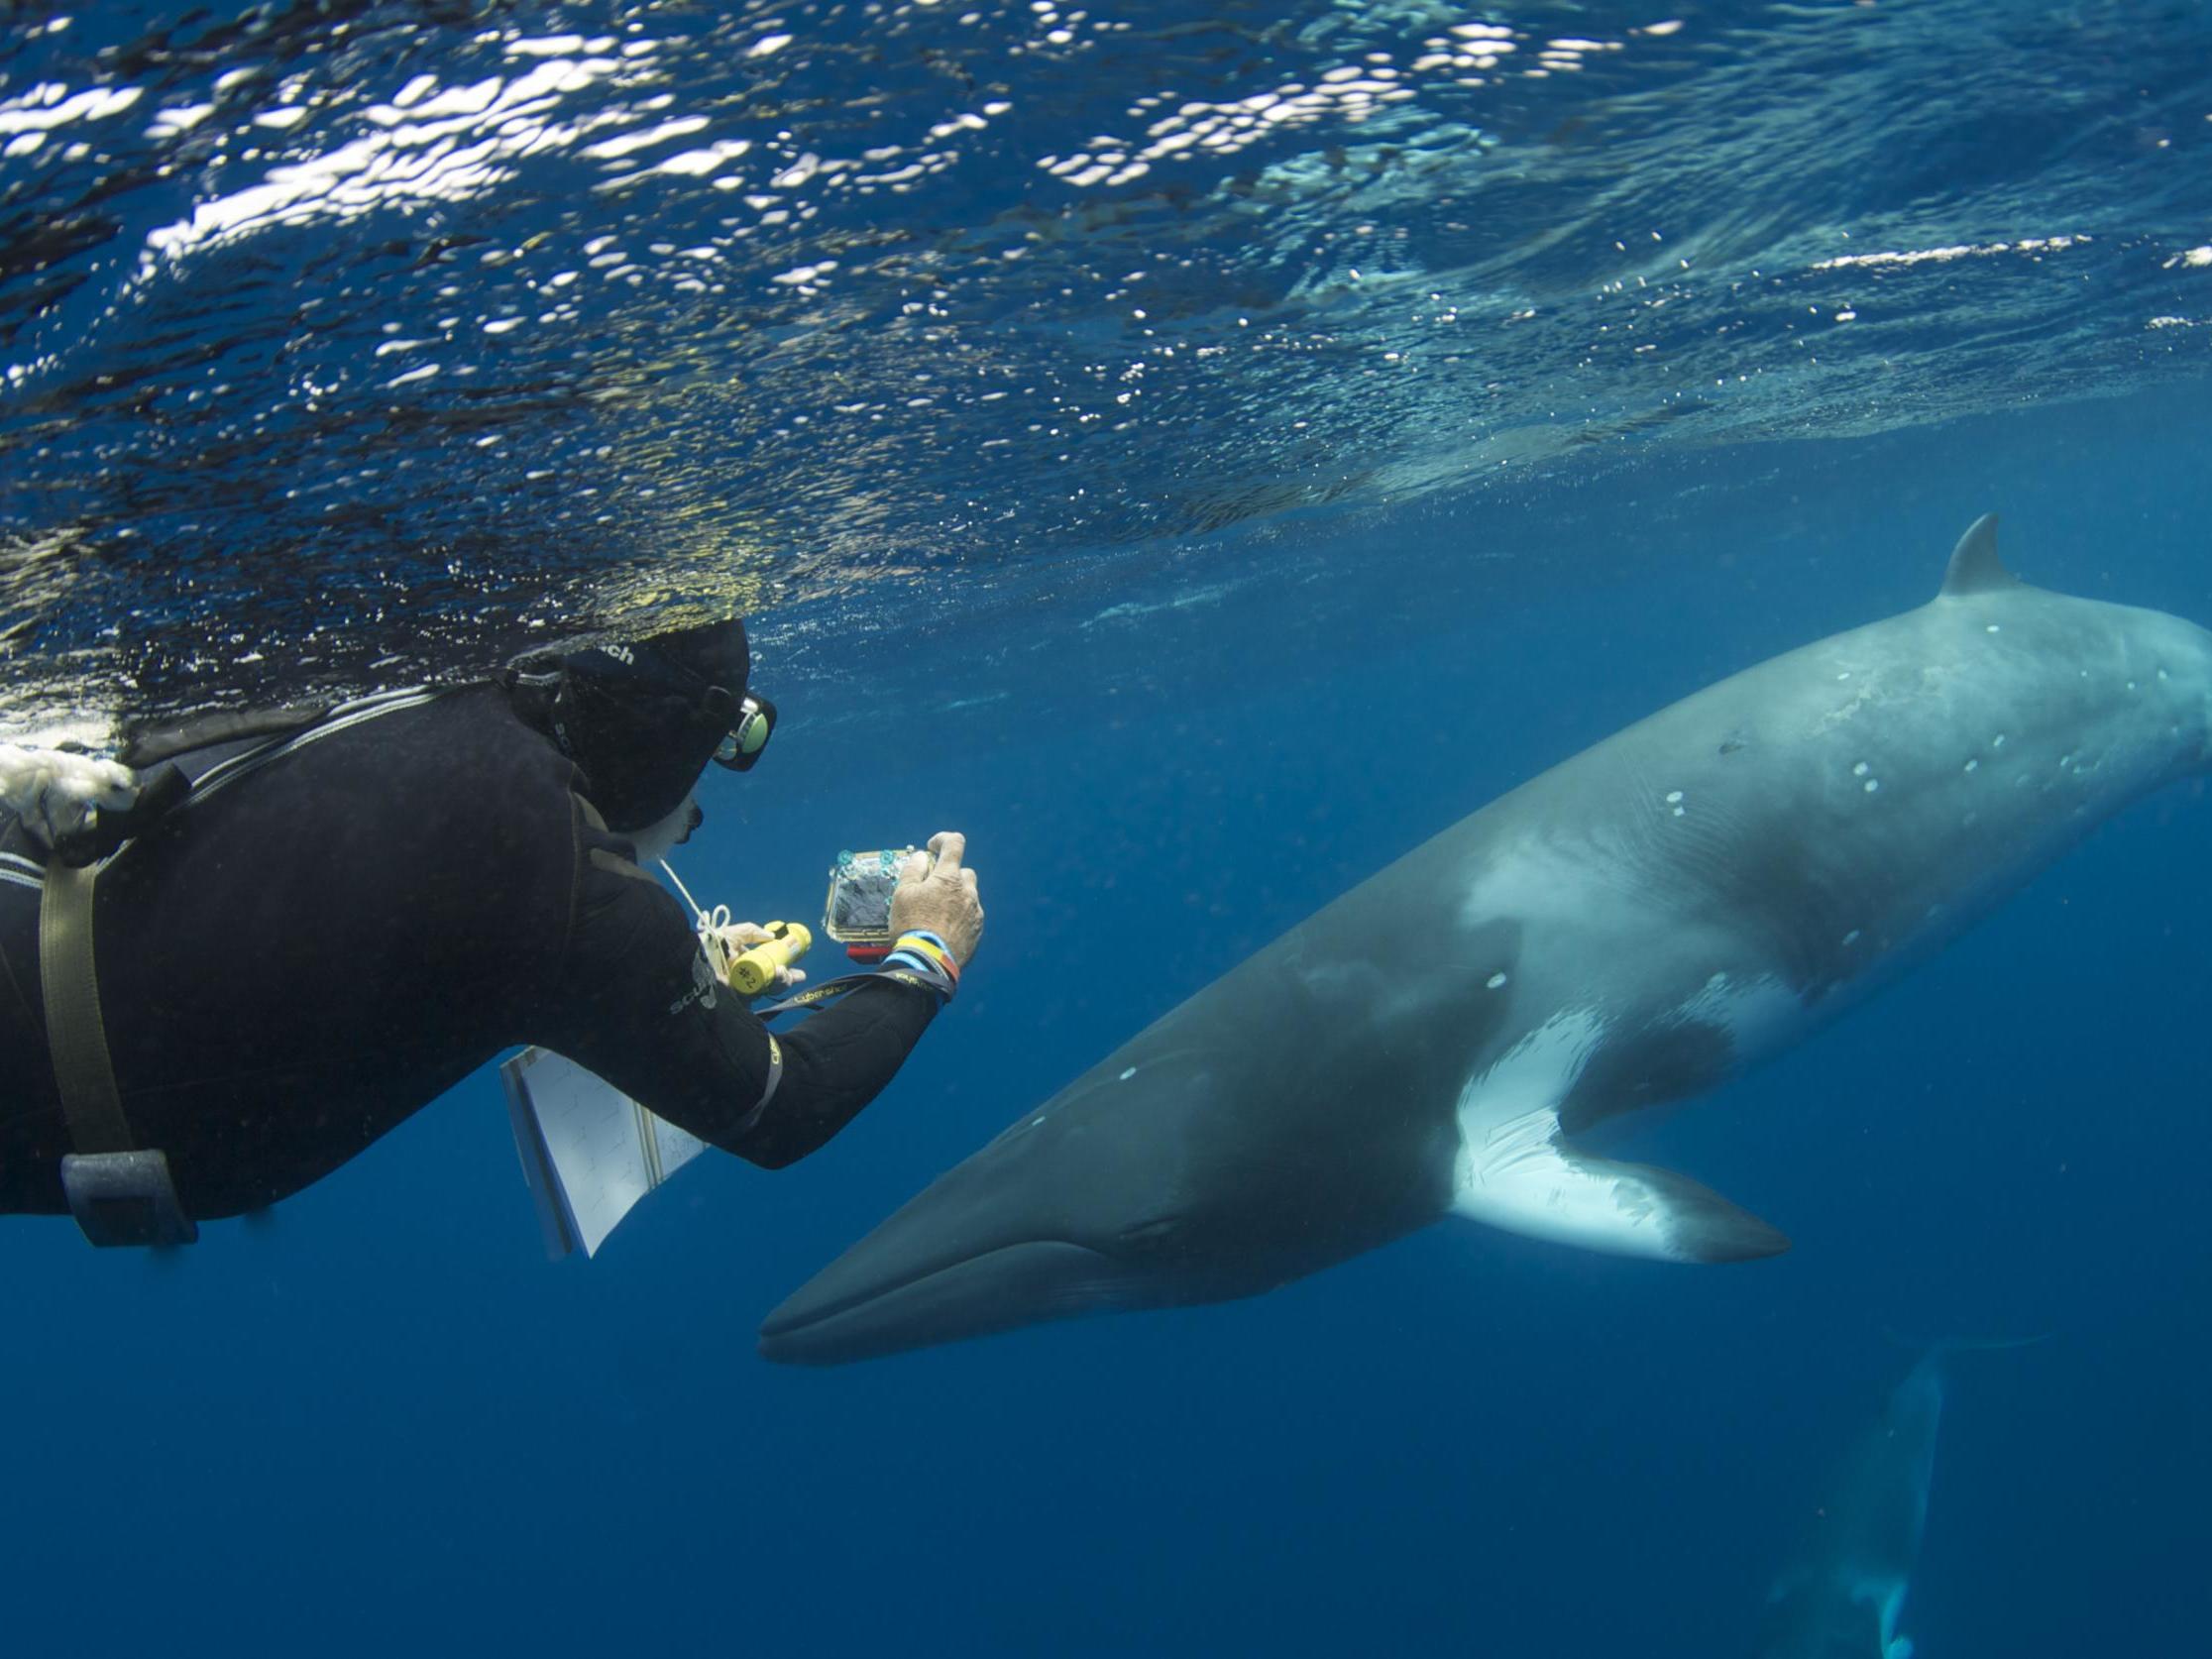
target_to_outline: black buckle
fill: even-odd
[[[140,779],[132,806],[122,811],[99,809],[84,828],[57,839],[53,850],[57,860],[73,868],[85,868],[114,852],[124,841],[146,832],[165,815],[187,797],[192,787],[191,779],[175,764],[166,762]]]
[[[61,1183],[72,1213],[88,1242],[97,1247],[174,1247],[197,1241],[197,1226],[184,1214],[174,1188],[165,1152],[152,1150],[88,1155],[65,1154],[60,1161]]]

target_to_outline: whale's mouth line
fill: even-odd
[[[759,1329],[763,1339],[783,1338],[814,1330],[844,1315],[953,1273],[985,1264],[997,1257],[1042,1246],[1054,1246],[1082,1252],[1108,1264],[1112,1259],[1086,1245],[1048,1236],[1020,1240],[939,1266],[923,1269],[891,1282],[844,1295],[795,1318],[772,1312]]]

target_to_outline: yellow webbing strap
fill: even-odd
[[[101,1014],[94,949],[93,899],[97,867],[73,868],[55,858],[48,863],[43,886],[40,918],[41,974],[51,1058],[71,1140],[79,1155],[134,1151],[135,1143],[121,1103]]]

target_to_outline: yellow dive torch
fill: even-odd
[[[797,923],[771,922],[765,926],[771,939],[730,955],[728,943],[723,944],[726,965],[725,978],[731,988],[746,996],[757,995],[774,983],[777,974],[807,952],[813,941],[809,928]]]

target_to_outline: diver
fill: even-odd
[[[489,682],[383,694],[338,707],[217,715],[164,729],[130,728],[116,761],[0,746],[0,1213],[72,1213],[94,1243],[182,1243],[201,1221],[264,1209],[325,1175],[507,1048],[533,1043],[563,1054],[700,1139],[767,1167],[784,1166],[824,1146],[881,1091],[951,994],[980,938],[984,916],[959,833],[940,833],[903,871],[892,902],[893,952],[791,1030],[775,1036],[712,966],[692,920],[646,867],[702,822],[693,792],[711,760],[742,772],[758,761],[776,722],[773,704],[752,694],[745,629],[734,619],[627,643],[528,658]]]

